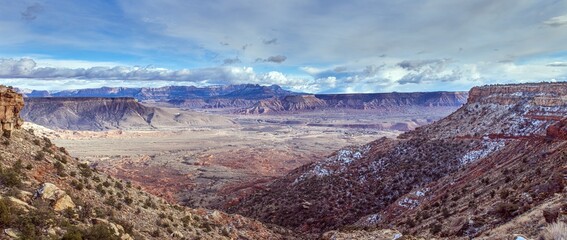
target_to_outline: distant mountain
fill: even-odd
[[[466,101],[468,94],[467,92],[430,92],[398,93],[354,94],[326,94],[286,96],[261,100],[253,106],[242,110],[243,113],[254,114],[279,113],[293,111],[303,111],[333,109],[359,109],[363,110],[376,109],[394,109],[414,106],[425,107],[452,107],[456,108],[462,106]]]
[[[96,131],[100,130],[119,129],[164,129],[180,127],[197,127],[202,126],[211,127],[233,125],[232,121],[220,116],[181,110],[177,109],[145,106],[132,98],[65,98],[27,98],[25,106],[20,115],[26,120],[53,129],[80,130],[92,130]]]
[[[170,104],[170,106],[195,109],[210,108],[229,108],[243,113],[254,114],[279,113],[291,111],[298,111],[332,109],[340,108],[347,109],[377,109],[405,107],[409,106],[432,107],[459,107],[466,102],[468,92],[438,92],[390,93],[360,94],[321,94],[311,95],[284,90],[279,85],[264,86],[253,84],[242,84],[240,85],[212,86],[199,88],[192,86],[171,86],[155,88],[139,88],[107,87],[87,89],[69,90],[54,92],[23,89],[18,91],[28,98],[44,98],[48,97],[59,98],[89,97],[104,98],[133,98],[142,102],[158,102]]]
[[[523,234],[527,240],[539,238],[544,223],[567,217],[567,209],[565,191],[567,184],[567,82],[476,87],[469,92],[468,102],[451,115],[439,121],[403,134],[397,139],[382,138],[366,145],[349,147],[339,150],[324,160],[300,167],[248,197],[227,200],[224,210],[294,229],[301,232],[322,233],[330,230],[345,229],[347,235],[355,230],[391,228],[428,239],[517,239],[514,234]],[[384,104],[393,105],[413,102],[412,98],[394,102],[385,97]],[[445,104],[452,96],[442,101],[419,100],[421,104]],[[336,239],[338,232],[329,232],[326,239]]]
[[[256,84],[243,84],[239,85],[215,86],[204,87],[184,86],[171,86],[155,88],[136,88],[114,87],[108,87],[51,92],[47,91],[41,91],[19,90],[26,98],[45,97],[89,97],[110,98],[123,97],[134,98],[140,101],[163,101],[182,102],[189,99],[201,99],[205,100],[214,99],[235,99],[254,100],[291,95],[296,95],[297,93],[285,90],[276,85],[268,86],[263,86]]]

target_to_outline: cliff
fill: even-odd
[[[18,116],[20,112],[24,106],[24,103],[22,95],[17,93],[10,88],[0,85],[0,119],[1,129],[0,133],[7,137],[10,137],[13,130],[20,128],[24,121]]]
[[[224,208],[229,211],[308,233],[321,233],[335,229],[358,229],[395,228],[401,232],[431,238],[453,239],[468,238],[491,239],[512,239],[515,234],[523,234],[528,238],[538,238],[546,221],[540,214],[545,205],[556,212],[567,212],[565,191],[567,173],[561,171],[567,167],[567,141],[566,137],[567,105],[565,100],[567,83],[524,84],[473,88],[469,94],[469,102],[447,117],[434,123],[403,134],[397,139],[379,139],[369,144],[341,149],[319,162],[305,165],[274,181],[265,188],[249,196],[228,201]],[[416,103],[408,98],[397,102],[383,101],[389,104]]]
[[[512,85],[489,86],[475,87],[470,90],[468,101],[469,104],[476,103],[490,103],[506,105],[515,104],[521,100],[528,101],[532,104],[540,106],[559,106],[564,105],[567,100],[565,94],[567,91],[567,84],[563,83],[536,83],[532,84]]]
[[[471,89],[467,104],[449,116],[425,128],[420,128],[413,132],[401,136],[418,135],[425,135],[431,138],[444,138],[452,136],[468,137],[473,136],[520,138],[539,137],[545,137],[547,128],[567,117],[567,83],[532,84],[504,85],[476,87]]]
[[[393,110],[410,107],[459,107],[466,102],[467,92],[417,92],[415,93],[387,93],[365,94],[329,94],[301,95],[267,99],[259,102],[255,105],[249,108],[241,110],[242,113],[257,114],[291,112],[295,111],[345,109],[374,110]]]
[[[181,127],[190,127],[205,126],[209,127],[230,125],[234,124],[231,121],[223,117],[175,109],[145,106],[133,98],[26,98],[27,103],[22,112],[22,117],[28,121],[53,129],[80,130],[92,130],[96,131],[114,129],[157,129]]]
[[[257,114],[274,113],[292,111],[302,111],[323,109],[327,107],[327,103],[325,101],[315,97],[314,95],[300,95],[296,96],[288,96],[280,98],[274,98],[260,101],[252,107],[247,109],[242,110],[243,113],[250,114]]]

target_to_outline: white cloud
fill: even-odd
[[[474,64],[465,64],[446,59],[388,61],[379,65],[369,65],[358,67],[352,64],[338,67],[333,65],[327,68],[306,66],[301,68],[306,74],[289,75],[279,71],[257,72],[251,67],[231,67],[225,66],[210,68],[202,68],[173,70],[164,68],[146,67],[108,66],[81,68],[68,68],[60,66],[46,66],[28,58],[20,59],[0,59],[0,83],[23,88],[42,90],[54,90],[109,86],[142,86],[193,85],[198,86],[253,83],[265,85],[277,84],[292,91],[316,93],[335,93],[409,91],[467,90],[473,86],[488,84],[546,81],[567,81],[567,68],[558,66],[564,62],[555,62],[551,64],[541,61],[523,64],[482,62]],[[90,66],[93,64],[81,63]]]
[[[554,27],[558,27],[562,26],[567,25],[567,15],[562,15],[564,16],[560,16],[554,17],[550,19],[543,22],[545,24]]]

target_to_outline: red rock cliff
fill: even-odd
[[[514,104],[523,99],[529,99],[532,104],[539,106],[561,106],[567,104],[567,96],[564,94],[567,93],[567,82],[561,83],[541,83],[529,84],[509,85],[487,86],[475,87],[470,90],[468,99],[468,103],[491,103],[507,105]]]
[[[17,93],[9,87],[1,86],[0,84],[0,117],[1,133],[5,136],[10,137],[13,129],[20,128],[24,121],[20,118],[19,114],[24,105],[24,101],[22,95]]]

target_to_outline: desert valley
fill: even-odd
[[[103,218],[109,214],[109,227],[121,223],[129,226],[130,232],[116,231],[117,236],[140,238],[168,238],[317,239],[407,239],[451,238],[508,239],[512,237],[539,237],[547,223],[560,222],[566,217],[565,182],[567,178],[567,123],[567,83],[541,83],[533,84],[475,87],[469,92],[397,93],[340,95],[311,95],[289,92],[280,93],[277,86],[242,85],[214,97],[180,98],[196,91],[213,92],[218,89],[182,88],[184,92],[159,89],[97,89],[60,96],[34,96],[34,92],[23,92],[23,98],[8,88],[3,88],[5,132],[12,132],[4,137],[3,159],[10,159],[10,154],[31,167],[23,171],[23,192],[11,198],[25,209],[35,209],[26,189],[41,188],[40,183],[53,182],[72,196],[69,211],[78,213],[88,206],[105,214],[94,213],[93,217]],[[139,213],[147,210],[148,218],[170,211],[190,212],[155,220],[158,226],[150,228],[142,227],[144,223],[126,219],[122,212]],[[187,223],[184,214],[202,215],[193,221],[212,221],[217,223]],[[81,224],[92,224],[88,217],[92,213],[86,213],[87,219],[59,216]],[[162,92],[159,97],[141,97],[131,92],[153,92]],[[70,231],[61,227],[55,227],[54,236]],[[56,195],[51,204],[58,207],[61,197]],[[129,92],[124,96],[107,96],[120,91]],[[252,222],[264,230],[250,230]],[[152,200],[161,204],[152,211]],[[40,148],[25,153],[20,150]],[[18,112],[25,121],[18,120]],[[8,131],[8,125],[16,129]]]
[[[439,240],[567,240],[567,8],[567,0],[540,1],[436,0],[307,0],[272,1],[254,0],[156,0],[68,1],[46,0],[0,1],[0,240]]]

